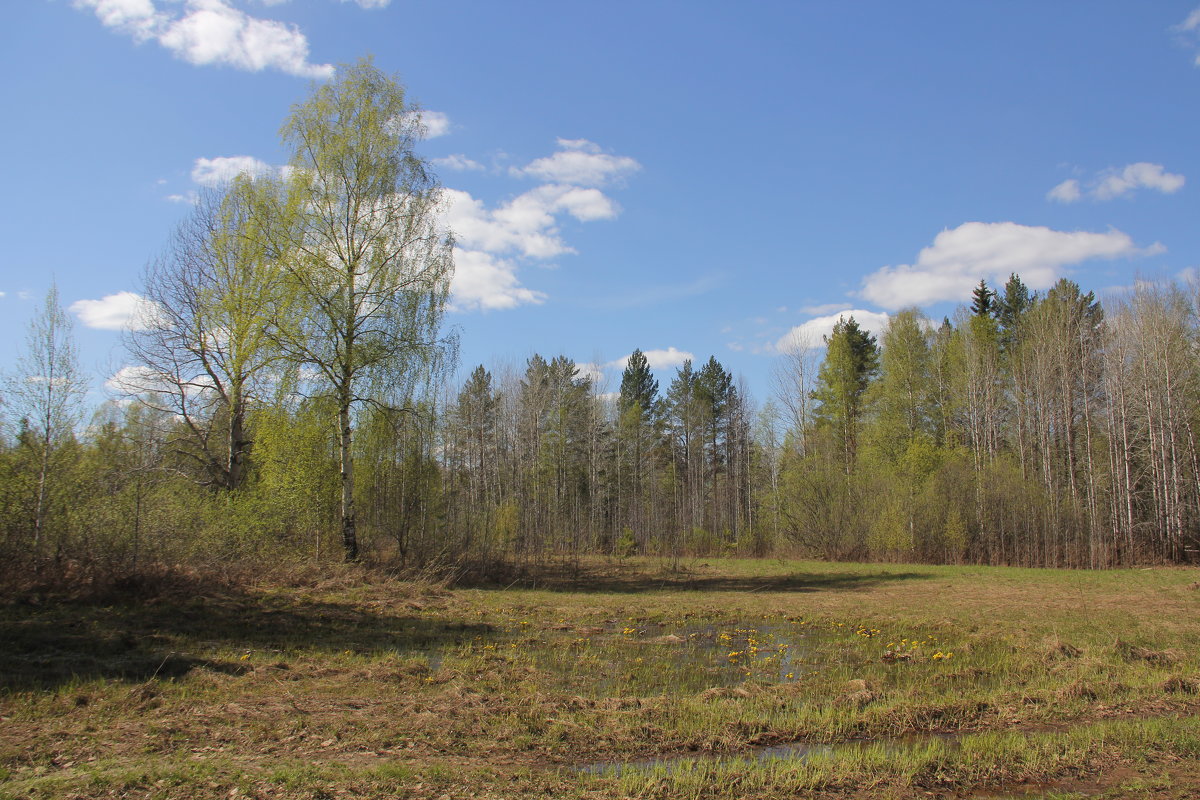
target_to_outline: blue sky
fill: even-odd
[[[595,366],[615,390],[621,359],[637,346],[650,353],[665,385],[681,358],[715,356],[765,400],[772,360],[797,327],[815,337],[847,309],[874,327],[897,309],[916,304],[935,317],[952,313],[982,276],[995,284],[1016,270],[1036,289],[1064,275],[1101,294],[1141,277],[1173,278],[1200,266],[1195,182],[1199,181],[1200,12],[1195,2],[819,3],[616,2],[604,3],[359,0],[29,0],[7,5],[0,35],[3,177],[0,213],[0,371],[14,365],[31,314],[53,278],[73,314],[84,367],[101,383],[125,364],[118,331],[146,264],[187,211],[189,194],[240,169],[275,169],[286,159],[276,134],[289,109],[336,65],[370,54],[426,109],[430,138],[421,145],[448,191],[448,223],[460,237],[454,306],[446,321],[460,328],[463,367],[562,353]]]

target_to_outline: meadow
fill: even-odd
[[[0,798],[268,798],[773,797],[1182,798],[1200,795],[1200,584],[1193,568],[1161,568],[1084,572],[985,567],[700,559],[671,564],[647,558],[550,566],[503,585],[453,586],[352,568],[220,580],[179,574],[74,597],[27,594],[0,607]]]

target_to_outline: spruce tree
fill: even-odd
[[[848,319],[839,318],[830,336],[825,337],[826,355],[818,373],[817,384],[811,396],[818,404],[814,416],[818,427],[826,427],[832,430],[844,455],[844,470],[851,473],[857,448],[857,430],[863,411],[863,399],[871,380],[877,372],[879,355],[875,337],[859,327],[854,317]]]
[[[997,297],[992,310],[1000,329],[1000,341],[1004,350],[1008,351],[1016,340],[1018,327],[1021,319],[1036,303],[1036,296],[1032,294],[1016,273],[1012,273],[1005,285],[1003,294]]]
[[[973,290],[971,310],[975,316],[987,316],[992,312],[996,297],[996,293],[988,287],[985,280],[981,279],[977,287]]]

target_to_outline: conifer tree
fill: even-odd
[[[875,337],[860,327],[854,318],[839,318],[830,336],[824,337],[827,349],[825,359],[820,368],[812,397],[818,404],[813,416],[818,427],[827,427],[833,431],[843,455],[845,473],[852,473],[857,450],[858,428],[862,417],[864,395],[878,368],[878,350]]]
[[[992,312],[996,297],[996,293],[988,287],[985,280],[981,279],[977,287],[973,290],[971,310],[975,316],[987,316]]]

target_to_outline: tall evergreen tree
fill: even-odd
[[[1018,329],[1021,319],[1032,307],[1036,301],[1036,296],[1032,294],[1016,273],[1012,273],[1004,288],[1003,294],[996,296],[992,310],[1000,329],[1000,344],[1006,352],[1012,349],[1018,335]]]
[[[628,359],[626,367],[622,375],[618,405],[619,411],[623,414],[636,406],[642,415],[654,415],[658,401],[659,384],[650,370],[646,357],[640,349],[635,349]]]
[[[860,327],[854,318],[839,318],[830,336],[825,337],[826,355],[818,373],[816,386],[811,395],[818,404],[814,416],[818,428],[827,427],[833,431],[843,455],[845,473],[852,473],[857,449],[858,429],[862,417],[864,395],[878,368],[878,350],[875,337]]]
[[[973,290],[971,310],[974,315],[979,316],[986,316],[992,313],[997,293],[988,287],[985,280],[981,279],[977,287]]]

